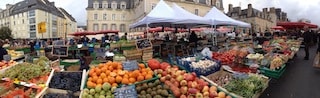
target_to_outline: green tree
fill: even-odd
[[[0,39],[4,40],[7,39],[12,39],[12,33],[11,35],[12,31],[9,27],[1,27],[0,30]]]

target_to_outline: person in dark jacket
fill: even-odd
[[[2,41],[0,41],[0,61],[4,60],[3,59],[3,56],[6,55],[8,55],[8,51],[7,53],[6,49],[3,48],[4,42]]]
[[[195,43],[196,48],[197,47],[197,43],[199,39],[198,38],[198,37],[193,30],[191,34],[190,33],[189,42],[191,43]]]
[[[311,30],[306,26],[304,28],[304,32],[302,36],[303,36],[304,40],[305,50],[305,55],[304,59],[307,60],[309,60],[309,48],[312,41],[312,36],[313,38],[312,34],[313,35]]]

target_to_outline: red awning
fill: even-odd
[[[117,30],[105,30],[101,31],[95,33],[97,34],[105,34],[114,33],[118,34],[120,32]]]
[[[281,31],[287,30],[283,27],[281,26],[274,26],[276,27],[272,27],[272,29],[277,30],[283,30]]]
[[[71,34],[68,35],[78,36],[91,35],[96,35],[96,33],[94,32],[89,32],[86,31],[82,32],[75,32]]]
[[[281,26],[285,28],[286,29],[290,29],[301,28],[305,28],[303,27],[308,26],[310,28],[318,28],[318,26],[314,24],[302,22],[279,22],[278,21],[277,26]]]

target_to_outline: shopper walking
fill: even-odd
[[[2,41],[0,41],[0,61],[4,60],[3,59],[3,56],[8,54],[8,51],[7,53],[6,49],[3,48],[4,42]]]
[[[190,34],[189,41],[190,43],[194,43],[195,45],[195,47],[197,47],[197,43],[199,39],[198,40],[198,36],[194,33],[196,32],[192,31],[191,36]]]
[[[310,45],[312,41],[312,36],[313,38],[311,30],[306,26],[304,28],[303,38],[304,38],[305,51],[305,55],[304,60],[309,60],[309,51]]]

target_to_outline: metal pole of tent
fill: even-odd
[[[147,28],[146,26],[147,31],[147,35],[146,33],[147,39],[149,39],[148,34],[149,32],[148,28],[149,28],[148,24],[149,25],[147,22]]]

